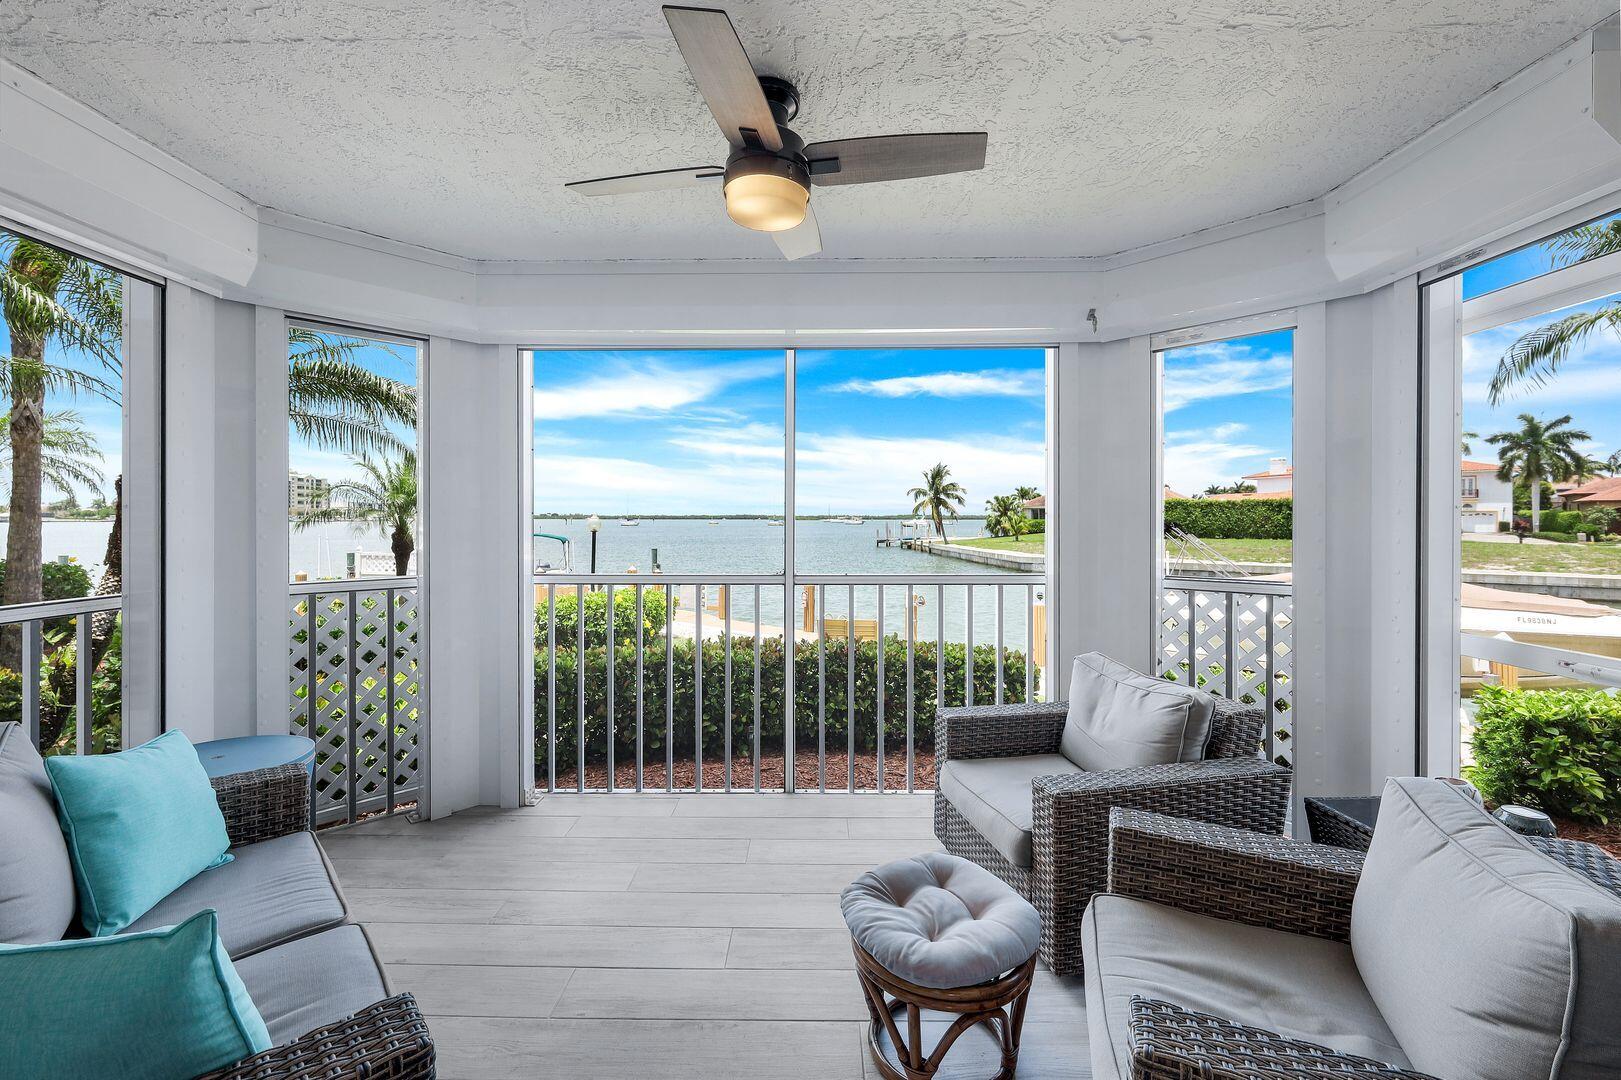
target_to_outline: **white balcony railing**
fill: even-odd
[[[1163,579],[1160,592],[1159,673],[1180,683],[1202,687],[1221,695],[1261,706],[1268,716],[1266,756],[1282,765],[1292,763],[1293,649],[1293,590],[1289,582],[1236,578],[1201,578],[1177,576]]]
[[[288,630],[289,731],[314,738],[318,750],[312,783],[312,814],[317,825],[355,821],[364,816],[395,812],[413,806],[418,798],[427,705],[422,691],[421,640],[416,578],[391,577],[302,583],[290,586]]]
[[[122,610],[122,596],[110,595],[41,602],[0,608],[0,641],[17,634],[14,656],[18,657],[17,688],[0,685],[0,696],[8,700],[15,691],[15,706],[8,701],[0,719],[21,721],[33,743],[43,751],[81,754],[119,749],[122,741],[121,696],[117,682],[105,692],[104,710],[118,722],[104,722],[102,744],[96,739],[96,700],[94,666],[81,661],[94,653],[92,642],[98,619],[114,620],[102,636],[110,654],[118,638],[109,636]],[[10,678],[14,673],[6,671],[0,677]],[[66,738],[71,723],[72,739]]]
[[[940,705],[1035,701],[1042,690],[1045,641],[1044,582],[1033,574],[980,575],[804,576],[787,583],[781,576],[668,575],[613,578],[552,575],[536,577],[535,683],[536,785],[547,790],[932,790],[934,715]],[[785,723],[786,700],[793,701],[793,723]]]

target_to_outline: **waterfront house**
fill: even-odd
[[[1614,0],[1495,0],[1491,4],[740,0],[725,11],[628,0],[50,4],[0,4],[0,544],[0,1076],[428,1078],[993,1077],[1247,1076],[1585,1080],[1616,1075],[1621,926],[1621,800],[1621,572],[1615,545],[1556,537],[1472,544],[1511,517],[1511,488],[1459,451],[1465,436],[1573,414],[1588,440],[1538,439],[1560,468],[1621,445],[1616,341],[1571,326],[1621,324],[1621,21]],[[1555,729],[1582,782],[1518,760]],[[1621,507],[1618,479],[1564,490],[1568,507]],[[939,1074],[919,1042],[959,1036]]]

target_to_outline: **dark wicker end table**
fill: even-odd
[[[1315,843],[1361,851],[1369,850],[1377,819],[1380,800],[1378,796],[1357,796],[1353,797],[1307,797],[1304,801],[1311,839]],[[1581,874],[1601,887],[1621,898],[1621,861],[1612,857],[1597,845],[1582,841],[1527,836],[1525,840],[1545,854]]]

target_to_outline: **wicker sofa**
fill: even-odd
[[[1070,704],[1059,702],[940,709],[936,723],[937,792],[934,804],[935,834],[947,851],[987,867],[1032,902],[1043,916],[1041,958],[1059,976],[1082,973],[1081,919],[1093,894],[1106,888],[1109,814],[1111,807],[1120,806],[1274,834],[1283,830],[1291,789],[1292,770],[1260,758],[1265,719],[1262,709],[1218,697],[1203,760],[1096,772],[1081,771],[1059,755]],[[1011,757],[1017,790],[980,799],[962,789],[974,783],[954,762]],[[1009,807],[1004,800],[1021,798],[1027,789],[1029,803]],[[999,829],[983,828],[988,815]]]
[[[1388,784],[1379,829],[1368,853],[1123,809],[1110,813],[1109,893],[1097,896],[1084,919],[1091,1074],[1099,1080],[1369,1077],[1384,1080],[1428,1080],[1436,1075],[1491,1080],[1590,1080],[1615,1076],[1621,1041],[1613,1006],[1621,992],[1621,900],[1498,824],[1476,806],[1439,781],[1403,777]]]
[[[331,868],[309,828],[309,775],[301,766],[286,766],[219,778],[213,784],[232,844],[233,861],[191,879],[126,929],[130,933],[178,923],[208,907],[218,913],[220,938],[269,1031],[273,1048],[206,1075],[208,1080],[342,1080],[350,1078],[413,1080],[435,1076],[435,1051],[428,1029],[411,994],[393,994],[363,928],[348,921],[348,909]],[[20,836],[29,828],[54,828],[55,812],[41,759],[17,722],[0,723],[0,803],[10,808],[9,841],[30,852],[33,870],[71,881],[71,870],[38,864],[42,852],[62,851],[61,835]],[[4,905],[0,905],[0,941],[21,940],[7,930]],[[0,868],[23,873],[28,862],[0,860]],[[18,894],[0,879],[0,897]],[[67,936],[82,933],[74,923]]]

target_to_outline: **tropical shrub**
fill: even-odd
[[[1540,528],[1544,532],[1573,534],[1584,529],[1583,513],[1573,510],[1553,510],[1540,513]]]
[[[697,644],[681,637],[673,641],[673,662],[666,668],[663,635],[644,644],[643,677],[644,754],[648,761],[665,756],[667,671],[673,672],[673,721],[670,726],[670,748],[677,760],[691,760],[695,742],[694,688]],[[561,634],[555,661],[557,767],[571,767],[578,759],[579,654]],[[728,715],[724,643],[707,639],[702,648],[703,750],[706,760],[722,757]],[[825,649],[824,739],[830,752],[849,747],[848,641],[828,638]],[[784,653],[781,637],[759,640],[761,741],[767,752],[780,752],[783,742]],[[753,744],[755,638],[733,637],[730,722],[735,756],[744,756]],[[799,751],[814,754],[818,735],[818,650],[816,641],[796,642],[795,731]],[[586,761],[603,764],[607,750],[606,646],[586,648],[585,709]],[[877,739],[876,699],[878,642],[855,642],[854,728],[857,751],[872,751]],[[622,643],[614,650],[615,728],[615,761],[631,761],[635,753],[636,662],[633,646]],[[915,752],[933,751],[937,665],[935,642],[914,643],[913,683]],[[884,642],[885,747],[905,750],[906,647],[903,639],[891,635]],[[535,656],[536,762],[544,768],[548,745],[548,702],[552,688],[547,656],[542,649]],[[964,704],[965,645],[948,642],[945,647],[945,705]],[[975,645],[973,661],[977,701],[992,695],[996,674],[996,651],[993,645]],[[1019,651],[1003,651],[1004,701],[1024,700],[1025,658]]]
[[[1554,814],[1587,821],[1607,822],[1621,815],[1621,699],[1603,691],[1582,689],[1522,690],[1483,685],[1474,696],[1476,715],[1472,746],[1474,762],[1464,773],[1492,803],[1520,803]]]
[[[579,598],[574,588],[559,586],[556,593],[556,638],[561,645],[572,646],[578,641],[579,615]],[[584,593],[586,646],[605,644],[607,628],[608,592],[604,589]],[[616,643],[627,646],[635,644],[635,589],[620,586],[614,593],[614,635]],[[643,588],[643,620],[646,639],[662,633],[666,617],[666,596],[664,587]],[[544,598],[536,605],[535,644],[537,649],[543,648],[548,625],[548,603]]]
[[[1201,539],[1292,539],[1292,498],[1242,500],[1168,499],[1164,501],[1164,523],[1167,528],[1176,527]]]
[[[1608,507],[1596,507],[1585,510],[1581,513],[1581,530],[1591,535],[1605,535],[1613,532],[1620,516],[1615,509]]]
[[[1576,534],[1572,532],[1556,531],[1550,531],[1545,529],[1527,534],[1535,538],[1561,543],[1574,543],[1578,540]]]

